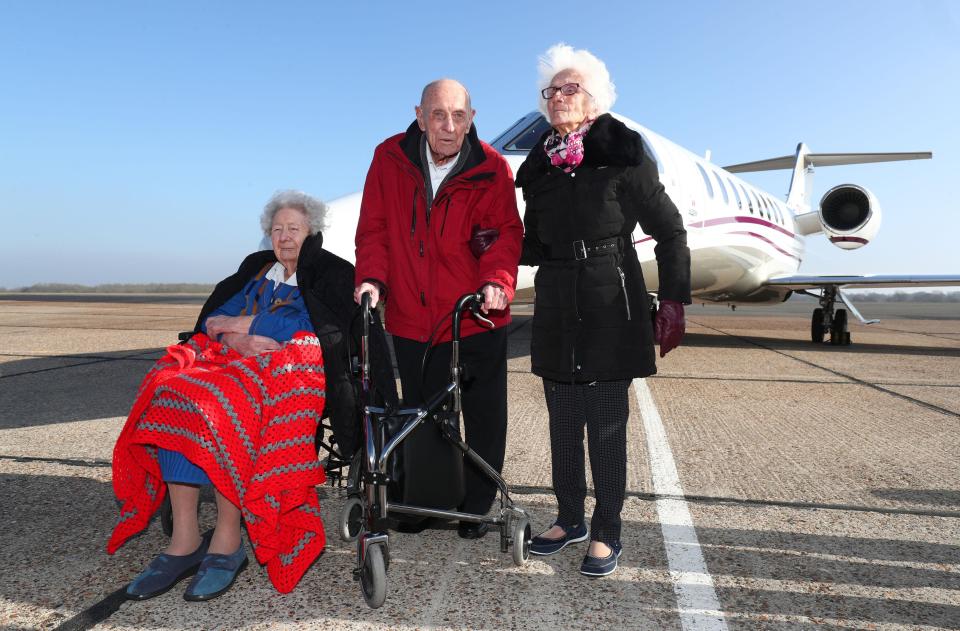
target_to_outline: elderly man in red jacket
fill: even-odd
[[[386,311],[386,327],[393,337],[405,405],[419,405],[446,384],[449,376],[450,322],[440,324],[427,360],[421,390],[421,363],[436,325],[449,314],[460,295],[479,290],[484,294],[483,310],[496,327],[490,330],[468,316],[462,326],[461,359],[468,372],[463,391],[463,420],[467,443],[499,472],[503,465],[507,420],[506,387],[506,326],[510,321],[509,304],[514,296],[523,229],[519,216],[511,171],[505,159],[477,136],[469,94],[462,84],[445,78],[425,86],[415,120],[405,132],[388,138],[377,147],[366,179],[356,237],[356,298],[369,291],[374,305],[383,298]],[[497,492],[494,484],[469,462],[465,462],[465,497],[458,508],[465,513],[487,513]],[[461,537],[472,539],[484,536],[487,525],[461,522],[458,531]]]

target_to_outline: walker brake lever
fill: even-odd
[[[487,328],[491,329],[495,328],[495,324],[481,313],[480,308],[483,302],[482,294],[478,293],[475,298],[470,304],[469,309],[474,316],[476,318]]]

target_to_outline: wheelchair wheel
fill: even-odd
[[[529,550],[531,538],[531,531],[527,517],[518,517],[513,525],[511,550],[514,563],[518,566],[524,565],[527,561],[529,557]]]
[[[383,552],[380,545],[372,545],[367,549],[367,553],[360,571],[360,584],[364,599],[368,606],[375,609],[383,605],[386,595],[386,573]]]
[[[355,541],[363,525],[363,503],[360,497],[349,497],[346,502],[341,512],[339,533],[342,540],[348,542]]]

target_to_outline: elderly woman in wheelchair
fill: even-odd
[[[273,249],[249,255],[236,273],[219,283],[201,311],[193,336],[183,344],[170,347],[145,378],[113,453],[114,490],[122,506],[120,519],[107,546],[110,553],[146,526],[168,492],[172,509],[173,529],[169,544],[126,589],[128,598],[142,600],[162,594],[186,577],[193,576],[183,598],[203,602],[224,593],[248,563],[240,527],[245,523],[257,560],[266,565],[269,578],[280,592],[290,592],[326,544],[315,486],[326,478],[313,441],[323,412],[330,416],[341,457],[349,459],[357,439],[356,397],[350,366],[350,327],[356,308],[353,299],[353,265],[321,248],[325,204],[299,191],[278,192],[267,204],[260,220]],[[218,514],[214,531],[200,534],[197,512],[201,485],[213,482]]]

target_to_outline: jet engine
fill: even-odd
[[[866,188],[851,184],[843,184],[832,188],[824,194],[820,202],[818,215],[823,231],[834,245],[843,249],[857,249],[869,243],[877,233],[881,222],[881,209],[875,196]]]

